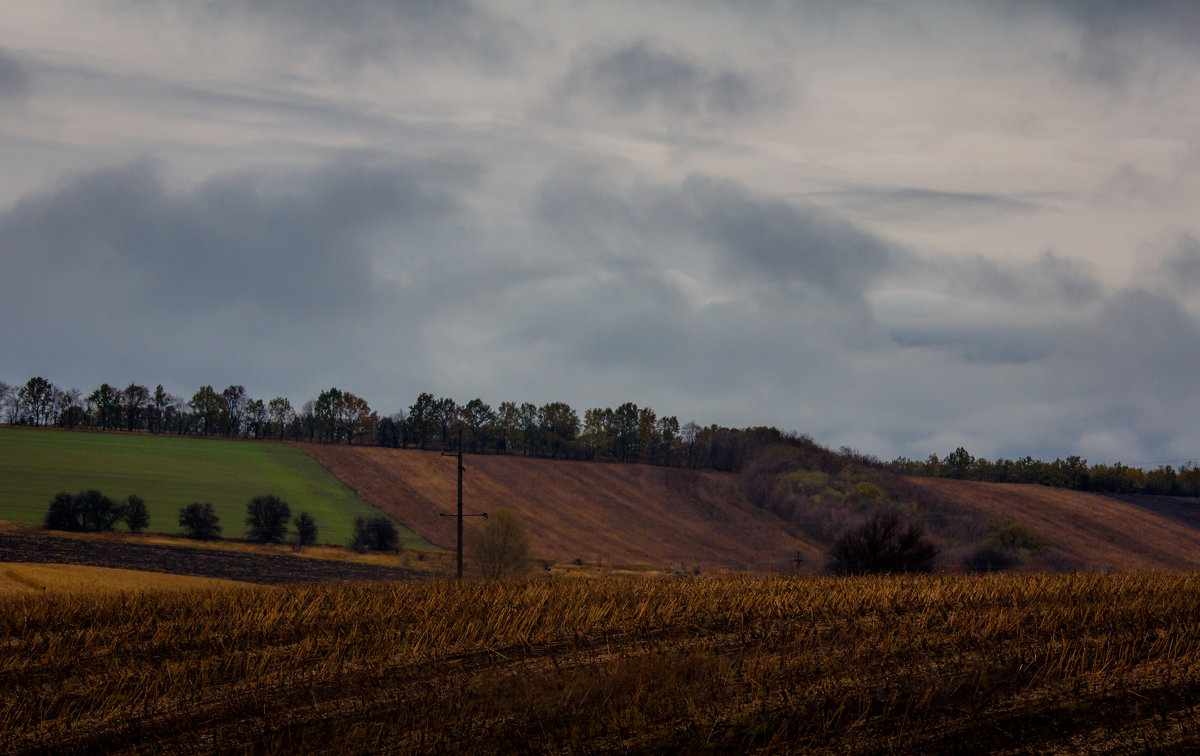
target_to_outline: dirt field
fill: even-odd
[[[735,478],[725,474],[636,465],[603,464],[470,454],[465,458],[464,499],[468,513],[506,507],[518,515],[528,532],[536,556],[561,562],[662,568],[749,570],[760,572],[791,570],[798,549],[808,564],[824,562],[821,550],[796,538],[791,527],[773,515],[740,502],[731,490]],[[454,518],[439,516],[454,511],[456,496],[455,460],[435,452],[306,444],[302,448],[363,497],[438,546],[454,548]]]
[[[46,563],[83,565],[205,577],[268,585],[365,580],[404,580],[429,577],[429,573],[397,567],[279,555],[254,554],[184,546],[170,546],[64,537],[30,533],[0,532],[0,562]]]
[[[937,492],[967,508],[974,509],[989,518],[1010,517],[1033,527],[1049,540],[1049,552],[1074,568],[1090,570],[1161,570],[1200,569],[1200,533],[1183,523],[1142,507],[1100,495],[1030,484],[1001,484],[942,479],[914,478],[912,482]]]

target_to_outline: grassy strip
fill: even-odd
[[[0,741],[11,748],[128,751],[181,748],[309,752],[325,750],[469,753],[775,751],[897,752],[1097,750],[1175,750],[1196,748],[1200,683],[1200,575],[1003,576],[864,579],[704,578],[700,579],[350,585],[79,597],[0,597]]]
[[[318,522],[320,543],[345,544],[351,537],[354,518],[378,516],[382,512],[361,498],[301,450],[286,444],[135,435],[70,432],[4,427],[0,429],[0,519],[39,525],[53,493],[97,488],[118,502],[132,492],[146,499],[153,531],[176,532],[178,509],[194,501],[211,501],[220,517],[224,536],[238,538],[245,536],[246,502],[254,496],[272,492],[288,501],[295,515],[305,510]],[[423,538],[401,527],[404,548],[431,548]]]

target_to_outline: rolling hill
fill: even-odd
[[[798,551],[806,571],[822,569],[830,541],[812,536],[770,512],[746,503],[736,475],[646,466],[575,462],[470,454],[465,459],[464,498],[467,513],[505,507],[517,513],[528,530],[535,554],[546,559],[615,565],[773,571],[793,570]],[[983,538],[982,523],[1007,517],[1034,528],[1048,543],[1027,568],[1054,570],[1171,570],[1200,568],[1200,530],[1144,506],[1099,495],[1033,485],[981,483],[941,479],[907,478],[897,481],[897,490],[922,489],[941,508],[981,524],[975,540],[942,541],[944,568],[957,569],[959,559]],[[455,461],[436,452],[303,444],[305,450],[359,494],[435,544],[453,548],[454,518],[440,516],[455,511]]]
[[[793,569],[797,550],[806,563],[825,559],[818,545],[800,540],[791,526],[769,513],[744,503],[735,491],[736,477],[728,474],[636,465],[594,463],[469,454],[465,459],[464,506],[467,513],[507,507],[518,515],[527,529],[535,555],[548,560],[619,566],[780,571]],[[455,460],[433,452],[366,447],[304,445],[303,449],[363,497],[437,545],[454,548],[454,518],[440,515],[455,512],[456,494]]]

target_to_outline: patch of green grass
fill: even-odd
[[[294,516],[305,510],[317,521],[320,543],[345,545],[351,538],[354,518],[383,514],[297,447],[276,443],[62,431],[0,427],[0,519],[40,525],[54,493],[97,489],[119,503],[132,493],[144,498],[150,513],[150,532],[178,533],[178,509],[194,501],[211,501],[221,519],[223,537],[245,538],[246,503],[254,496],[272,493],[288,501]],[[398,525],[403,548],[434,548],[420,536]]]

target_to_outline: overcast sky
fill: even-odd
[[[0,379],[13,385],[39,374],[66,388],[144,382],[189,397],[201,385],[244,384],[252,397],[288,396],[296,406],[332,385],[359,394],[385,415],[409,405],[422,390],[459,400],[567,401],[578,410],[629,401],[705,425],[773,425],[883,457],[943,455],[961,444],[976,454],[1178,464],[1200,458],[1200,3],[1104,0],[535,3],[431,0],[0,1]]]

